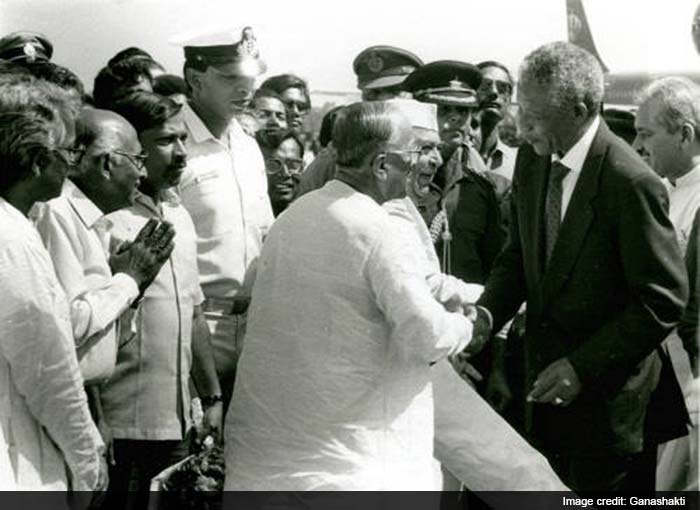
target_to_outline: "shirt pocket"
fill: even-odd
[[[199,173],[181,188],[181,197],[183,204],[191,215],[198,238],[203,239],[208,239],[219,236],[232,230],[233,223],[235,219],[235,208],[239,206],[239,200],[235,182],[232,176],[227,176],[226,170],[218,169],[211,169]]]

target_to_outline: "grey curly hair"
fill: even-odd
[[[601,65],[595,57],[585,50],[573,44],[566,42],[555,42],[541,46],[526,56],[519,70],[520,83],[534,83],[547,88],[550,92],[550,97],[555,106],[562,108],[569,108],[579,103],[584,103],[588,109],[590,117],[594,115],[600,110],[604,92],[604,79]]]

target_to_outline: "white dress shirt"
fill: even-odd
[[[178,189],[183,204],[191,216],[197,233],[198,261],[201,283],[205,295],[212,298],[249,297],[255,275],[255,268],[264,237],[274,219],[267,191],[267,181],[263,157],[255,140],[246,134],[234,118],[222,140],[216,139],[189,105],[183,107],[185,122],[189,135],[187,142],[188,163]]]
[[[36,231],[25,217],[4,199],[0,198],[0,328],[0,424],[12,465],[17,490],[68,490],[69,476],[74,490],[95,490],[103,442],[90,416],[73,342],[68,305],[64,294],[56,278],[51,260]]]
[[[200,305],[204,298],[200,287],[196,255],[196,235],[190,216],[174,197],[157,205],[148,196],[140,195],[134,206],[108,215],[113,225],[111,232],[114,239],[124,241],[133,239],[150,218],[169,221],[175,229],[175,247],[170,257],[146,291],[137,312],[129,311],[120,320],[128,322],[125,331],[132,320],[136,327],[135,336],[119,349],[115,371],[101,394],[105,416],[112,429],[115,438],[137,440],[182,440],[191,424],[189,382],[192,359],[191,341],[194,307]]]
[[[87,348],[104,341],[114,345],[116,360],[117,332],[117,320],[139,294],[139,289],[134,279],[123,273],[112,274],[108,261],[110,223],[99,208],[70,180],[66,179],[60,196],[48,202],[38,209],[35,222],[44,243],[53,260],[57,275],[70,304],[71,322],[79,358]]]
[[[559,158],[556,154],[552,155],[552,161],[559,161],[570,170],[562,181],[562,195],[561,218],[563,220],[584,163],[596,134],[600,125],[600,117],[596,116],[586,131],[579,140],[575,143],[563,157]]]
[[[239,363],[234,395],[225,426],[227,475],[225,490],[433,490],[433,411],[429,364],[463,349],[471,338],[472,324],[464,316],[447,312],[433,299],[418,262],[387,214],[373,199],[334,179],[321,189],[301,197],[277,219],[264,246],[251,303],[246,341]]]
[[[685,254],[694,219],[697,211],[700,207],[700,166],[696,166],[692,170],[676,180],[674,185],[665,179],[669,193],[669,217],[675,228],[678,241],[683,254]]]
[[[512,182],[517,154],[517,149],[514,148],[507,145],[503,142],[499,138],[491,152],[488,155],[485,161],[487,168],[494,173],[502,176]]]

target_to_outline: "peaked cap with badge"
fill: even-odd
[[[481,71],[474,65],[458,61],[444,60],[430,63],[419,68],[406,78],[403,84],[404,90],[412,93],[414,98],[420,101],[437,104],[465,107],[477,107],[478,103],[476,95],[476,91],[481,83]]]
[[[46,36],[40,33],[31,31],[17,31],[0,38],[0,59],[17,63],[29,63],[50,61],[53,53],[53,46]]]
[[[420,58],[406,50],[390,46],[379,45],[369,47],[359,53],[353,62],[353,70],[357,77],[357,86],[361,90],[393,87],[399,85],[413,72],[423,64]]]
[[[215,33],[208,33],[195,36],[172,40],[173,43],[183,46],[185,60],[213,66],[227,66],[233,74],[249,77],[255,77],[265,72],[267,68],[265,62],[261,59],[256,37],[251,27],[246,27],[239,31],[231,31]]]

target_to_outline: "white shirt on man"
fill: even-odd
[[[187,141],[188,163],[178,188],[182,203],[191,215],[197,233],[198,261],[200,280],[205,296],[213,298],[249,297],[255,275],[255,268],[264,237],[274,219],[267,191],[267,181],[263,157],[255,140],[245,133],[234,118],[222,139],[216,139],[188,103],[183,109],[185,121],[189,136]]]
[[[51,260],[34,227],[22,214],[4,199],[0,198],[0,327],[0,426],[7,450],[0,454],[9,456],[17,490],[67,490],[70,484],[73,490],[93,491],[96,487],[103,444],[101,437],[91,418],[76,355],[68,306],[65,295],[56,278]]]
[[[38,207],[35,216],[36,227],[54,263],[56,274],[69,301],[73,334],[80,356],[83,346],[87,348],[99,342],[107,342],[115,346],[115,358],[117,341],[117,320],[139,294],[139,289],[134,279],[123,273],[112,274],[108,260],[111,225],[102,212],[72,181],[66,179],[60,196]]]
[[[683,254],[685,254],[694,219],[697,211],[700,207],[700,165],[695,167],[687,173],[679,178],[673,183],[665,180],[669,194],[669,217],[676,230],[677,238]]]
[[[570,169],[562,182],[562,190],[561,219],[563,220],[587,156],[596,134],[600,125],[600,117],[596,115],[594,119],[582,136],[567,152],[563,157],[559,158],[556,154],[552,156],[552,161],[558,161]]]
[[[245,348],[240,359],[233,400],[226,425],[227,490],[432,490],[433,413],[430,363],[462,350],[471,338],[472,323],[462,315],[446,312],[433,298],[415,254],[405,248],[405,239],[395,228],[387,212],[371,198],[334,179],[319,190],[301,197],[274,223],[263,250],[251,304]]]

